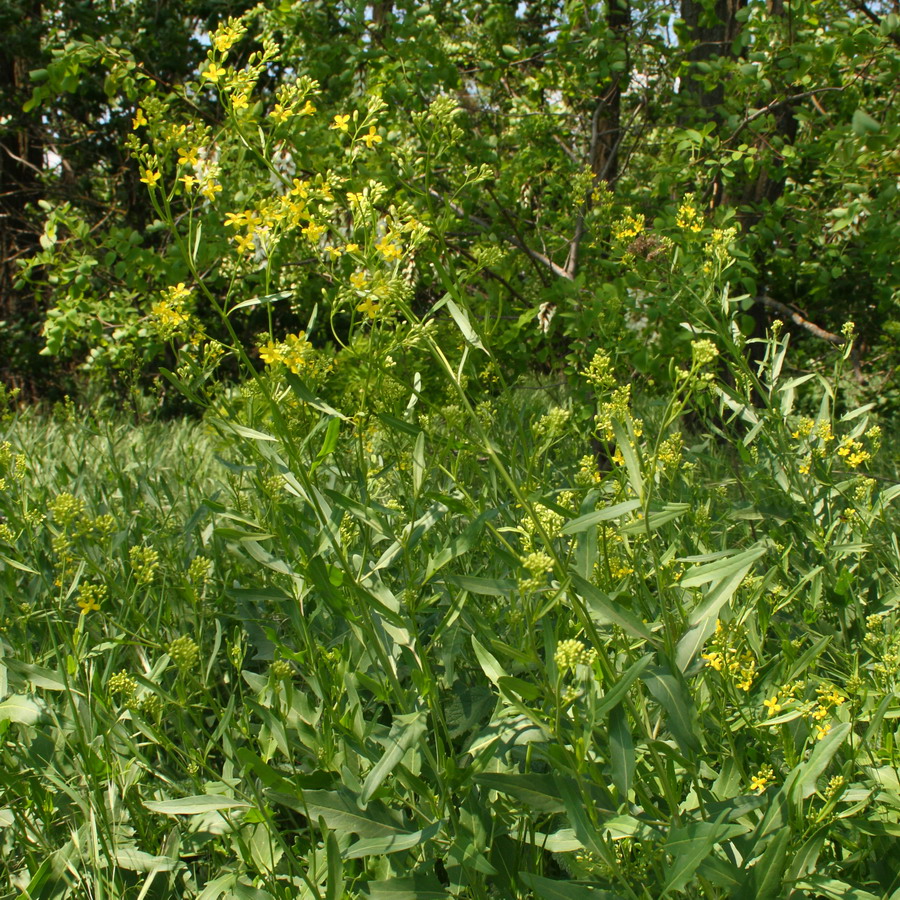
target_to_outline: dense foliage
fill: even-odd
[[[4,387],[0,458],[0,871],[11,898],[489,898],[898,898],[891,848],[900,828],[896,741],[898,650],[897,456],[877,414],[891,407],[897,171],[897,16],[836,3],[701,4],[686,0],[679,11],[635,0],[629,4],[481,3],[349,5],[307,1],[254,8],[205,31],[201,5],[176,8],[191,23],[161,75],[147,29],[69,33],[38,72],[24,112],[61,137],[92,102],[111,150],[78,162],[81,191],[65,195],[66,155],[42,180],[40,247],[17,268],[18,286],[46,303],[45,353],[76,364],[105,395],[92,411],[65,402],[49,416],[15,409]],[[127,391],[138,422],[154,403],[189,407],[193,419],[136,425],[103,413]]]
[[[180,221],[191,208],[202,223],[199,264],[217,301],[238,280],[236,299],[278,293],[286,300],[273,314],[278,324],[306,323],[314,307],[329,315],[352,270],[345,262],[321,267],[323,246],[339,247],[353,212],[346,196],[373,182],[370,215],[439,225],[441,264],[462,270],[479,260],[480,276],[465,289],[477,315],[490,319],[504,367],[559,369],[590,333],[608,340],[630,339],[652,378],[672,339],[668,247],[659,237],[677,218],[686,195],[706,218],[705,227],[738,228],[732,281],[746,297],[742,329],[758,338],[776,315],[807,337],[809,359],[820,357],[823,329],[835,343],[846,320],[857,323],[856,378],[881,387],[896,363],[898,121],[893,96],[900,69],[900,18],[863,3],[824,2],[707,4],[684,0],[679,10],[655,0],[606,5],[535,3],[288,3],[250,10],[234,37],[212,47],[199,31],[174,39],[186,14],[195,30],[203,7],[172,10],[161,32],[140,3],[95,25],[65,20],[43,40],[53,57],[31,76],[36,86],[25,108],[44,122],[44,141],[62,160],[45,174],[41,250],[27,259],[25,277],[45,307],[45,352],[74,362],[101,380],[133,380],[164,347],[150,340],[149,313],[159,290],[187,277],[182,252],[147,205],[136,164],[152,155],[171,217]],[[333,188],[336,206],[322,207],[328,192],[312,193],[324,232],[313,240],[265,220],[267,203],[293,188],[293,179]],[[408,251],[401,262],[420,311],[443,294],[429,254]],[[252,209],[254,245],[235,243],[238,213]],[[545,339],[532,325],[541,308],[557,312]],[[245,342],[262,322],[251,314],[233,322]],[[128,167],[121,152],[125,134],[133,128],[132,151],[145,147]],[[211,302],[195,310],[206,327],[218,327]],[[640,334],[621,330],[628,316],[648,323]],[[213,170],[218,189],[203,197],[204,173]],[[320,335],[332,347],[348,333],[339,316],[336,336]],[[340,129],[331,128],[334,116],[351,116]]]

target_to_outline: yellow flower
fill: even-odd
[[[829,734],[831,730],[831,725],[832,724],[828,723],[824,725],[816,725],[816,740],[822,740]]]
[[[374,318],[376,315],[380,306],[372,296],[369,296],[356,306],[357,311],[363,312],[370,318]]]
[[[133,119],[133,129],[135,130],[140,127],[148,125],[148,120],[146,118],[143,110],[139,106]]]
[[[225,68],[220,67],[213,61],[208,68],[203,72],[202,77],[209,80],[215,84],[226,72]]]
[[[195,184],[199,184],[198,180],[192,175],[188,174],[182,176],[180,180],[184,183],[185,189],[189,191],[192,189]]]
[[[293,178],[293,186],[290,192],[291,196],[299,196],[297,197],[305,198],[309,196],[309,182],[298,178]]]
[[[248,223],[248,218],[246,212],[236,213],[232,212],[227,213],[223,224],[227,227],[241,227]]]
[[[196,166],[199,164],[197,148],[188,148],[178,147],[178,156],[178,165],[189,165]]]
[[[341,258],[343,251],[339,248],[330,246],[326,247],[326,251],[332,261]]]
[[[100,606],[96,599],[92,596],[88,596],[85,598],[77,601],[82,610],[81,614],[84,615],[92,611],[100,611]]]
[[[350,282],[353,287],[357,289],[363,289],[367,282],[367,278],[364,272],[356,272],[350,276]]]
[[[307,100],[302,110],[299,111],[298,115],[307,116],[314,114],[317,108],[308,100]]]
[[[200,189],[201,192],[208,201],[214,201],[216,193],[221,192],[223,189],[221,185],[212,181],[206,181]]]
[[[367,148],[372,149],[373,145],[381,143],[383,139],[377,133],[374,125],[369,127],[369,132],[361,137],[366,144]]]
[[[155,171],[149,168],[145,168],[143,171],[143,175],[140,180],[141,182],[146,184],[154,188],[161,177],[161,173],[159,171]]]
[[[389,238],[386,234],[374,247],[380,253],[388,260],[394,260],[402,257],[402,251],[400,247]]]
[[[236,111],[247,108],[249,104],[247,94],[240,93],[232,95],[232,107],[234,111]]]
[[[259,353],[260,357],[266,364],[270,365],[283,360],[283,354],[279,345],[271,340],[268,343],[259,348]]]
[[[347,243],[344,248],[345,252],[350,253],[359,252],[359,245],[355,243]]]
[[[363,198],[363,193],[349,192],[347,194],[347,200],[352,203],[356,204],[360,204]]]
[[[349,131],[350,115],[335,115],[331,126],[330,127],[335,130],[339,130],[345,133]]]
[[[782,708],[778,701],[778,697],[774,695],[771,699],[764,700],[763,705],[768,709],[767,716],[771,717],[781,710]]]
[[[236,235],[234,239],[237,245],[237,251],[242,254],[253,248],[253,234],[252,232],[245,235]]]
[[[277,123],[282,123],[293,115],[291,108],[285,108],[282,104],[278,103],[269,114],[270,118],[274,119]]]
[[[313,243],[319,240],[319,239],[327,230],[326,226],[320,225],[310,221],[308,225],[302,229],[302,233]]]

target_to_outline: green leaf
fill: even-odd
[[[342,414],[322,399],[313,394],[305,385],[298,376],[293,373],[288,371],[283,374],[286,379],[294,394],[302,401],[311,407],[327,415],[332,416],[346,421],[347,417]]]
[[[329,829],[325,841],[326,863],[327,878],[326,883],[325,900],[341,900],[344,892],[343,862],[336,835]]]
[[[700,865],[712,851],[715,844],[721,841],[735,837],[746,832],[746,827],[719,822],[692,822],[685,825],[671,828],[665,844],[665,849],[674,856],[668,879],[662,893],[663,896],[671,891],[680,891],[684,889]]]
[[[5,721],[27,725],[34,725],[44,717],[47,711],[47,705],[42,699],[26,694],[11,695],[0,704],[0,722]]]
[[[620,802],[627,800],[636,766],[633,738],[628,723],[627,714],[621,705],[617,705],[610,714],[608,728],[610,749],[609,749],[613,783],[616,788]]]
[[[622,423],[614,419],[612,423],[616,439],[617,449],[621,452],[632,489],[639,499],[643,502],[644,492],[640,464],[630,437],[629,432]]]
[[[641,507],[641,500],[630,500],[582,515],[570,521],[561,529],[561,533],[565,535],[575,534],[585,531],[593,525],[620,517]]]
[[[386,751],[368,774],[363,785],[360,797],[360,803],[364,807],[387,777],[399,763],[408,750],[416,744],[425,732],[427,727],[427,716],[422,710],[409,714],[396,716],[390,731],[385,740]]]
[[[505,579],[492,579],[459,575],[445,575],[442,580],[446,584],[450,584],[477,595],[504,597],[510,596],[516,585],[514,581]]]
[[[782,883],[787,861],[786,855],[791,835],[791,828],[785,827],[778,831],[771,839],[765,851],[753,864],[748,877],[744,882],[742,889],[737,895],[736,900],[771,900],[782,895]]]
[[[693,587],[708,583],[716,584],[740,572],[745,573],[754,562],[765,554],[767,547],[758,544],[758,546],[738,554],[719,559],[714,562],[688,569],[679,581],[679,586],[683,588]]]
[[[521,774],[515,773],[483,773],[473,778],[476,783],[491,790],[506,794],[525,804],[528,808],[536,812],[550,814],[565,812],[565,805],[557,785],[557,779],[551,775],[536,773]]]
[[[627,669],[612,688],[608,690],[595,710],[595,714],[598,719],[603,717],[607,712],[615,708],[622,700],[633,683],[653,659],[653,654],[645,654]]]
[[[245,308],[271,304],[289,298],[294,295],[294,290],[283,290],[264,296],[251,298],[236,304],[228,311],[228,315],[238,310]]]
[[[852,126],[853,130],[858,136],[862,137],[879,132],[882,126],[862,109],[858,109],[853,113],[852,120]]]
[[[660,706],[670,730],[683,753],[690,756],[700,750],[700,744],[696,735],[696,710],[689,692],[682,679],[663,666],[644,673],[642,677],[650,693]]]
[[[554,880],[528,872],[519,872],[519,878],[535,895],[543,900],[623,900],[622,896],[607,890],[601,885],[586,882]]]
[[[396,822],[395,818],[384,808],[370,803],[365,811],[361,809],[354,794],[345,788],[336,791],[308,790],[296,795],[273,791],[266,792],[272,801],[296,810],[315,820],[321,816],[329,827],[339,833],[355,833],[361,838],[383,838],[409,834],[407,830]]]
[[[423,872],[404,877],[399,877],[365,883],[360,888],[361,894],[371,900],[443,900],[451,896],[432,872]]]
[[[412,456],[413,468],[413,486],[415,495],[418,495],[421,491],[425,470],[425,433],[423,431],[417,436]]]
[[[345,859],[354,859],[374,855],[384,855],[410,849],[437,837],[444,825],[444,821],[438,821],[417,832],[380,838],[361,840],[350,846],[343,854]]]
[[[340,429],[340,418],[334,417],[329,420],[322,446],[319,451],[309,470],[310,477],[332,452],[333,453],[337,446]]]
[[[136,872],[171,871],[184,865],[180,860],[164,856],[158,856],[147,853],[136,848],[117,848],[115,852],[115,861],[117,866],[123,869]]]
[[[471,643],[477,659],[482,669],[491,682],[499,686],[500,680],[508,675],[496,659],[473,635],[471,639]]]
[[[480,338],[470,323],[467,312],[459,306],[447,295],[445,295],[445,304],[450,314],[466,341],[471,345],[487,352]]]
[[[809,759],[799,765],[796,770],[798,774],[790,798],[795,801],[807,798],[817,790],[816,781],[824,772],[835,754],[851,732],[852,726],[849,722],[836,725],[822,740],[817,741]]]
[[[642,638],[646,640],[652,640],[652,635],[645,625],[629,611],[614,603],[608,595],[573,571],[570,575],[573,584],[582,598],[586,601],[588,609],[595,622],[602,625],[617,625],[633,636]]]
[[[686,670],[707,639],[714,631],[720,610],[730,600],[752,566],[766,551],[765,547],[760,546],[728,558],[690,570],[694,572],[694,580],[691,584],[712,583],[711,587],[704,599],[691,613],[688,620],[688,629],[678,642],[676,653],[676,664],[682,671]],[[678,583],[684,588],[684,578]]]
[[[624,534],[643,534],[654,531],[666,524],[679,518],[687,512],[691,507],[689,503],[669,503],[658,509],[649,510],[646,519],[637,519],[624,526],[620,531]]]
[[[248,802],[234,798],[212,795],[196,795],[183,798],[164,801],[143,801],[143,805],[151,811],[171,816],[204,814],[209,812],[236,809],[242,810],[252,808],[252,804]]]

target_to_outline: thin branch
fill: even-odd
[[[812,98],[819,94],[831,92],[842,92],[846,88],[841,86],[832,86],[812,90],[778,99],[772,101],[763,107],[748,115],[744,119],[725,142],[730,145],[745,127],[757,119],[782,106],[790,104],[803,99]]]
[[[837,346],[842,346],[847,342],[843,336],[832,333],[824,329],[807,319],[793,308],[770,297],[764,295],[756,298],[756,302],[760,303],[789,317],[792,322],[808,331],[815,336]]]

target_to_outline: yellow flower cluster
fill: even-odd
[[[659,448],[657,456],[658,463],[664,470],[671,471],[675,471],[682,465],[683,437],[680,431],[671,435],[662,442]]]
[[[617,420],[623,423],[628,417],[631,404],[631,383],[615,388],[608,401],[599,405],[595,421],[597,434],[603,439],[609,441],[614,440],[615,436],[613,421]]]
[[[154,580],[159,561],[159,553],[151,547],[141,546],[132,546],[129,551],[129,560],[135,580],[138,584],[150,584]]]
[[[607,351],[601,349],[596,351],[589,365],[582,373],[583,377],[596,389],[605,391],[613,388],[617,383],[611,358]]]
[[[644,231],[645,225],[645,220],[643,215],[635,215],[628,213],[624,216],[612,223],[611,229],[614,240],[620,242],[630,241]]]
[[[213,47],[220,53],[224,54],[228,52],[231,48],[246,32],[246,28],[240,20],[230,16],[227,21],[221,25],[211,34],[210,39]]]
[[[759,794],[763,793],[769,784],[774,783],[774,769],[769,765],[763,765],[755,775],[750,778],[750,790],[754,791]]]
[[[744,628],[734,623],[726,623],[719,619],[709,647],[702,657],[712,669],[730,678],[739,690],[749,692],[756,677],[757,660],[751,651],[741,649],[744,636]]]
[[[729,249],[729,245],[733,243],[737,237],[738,232],[736,227],[732,226],[724,229],[718,228],[713,230],[709,240],[704,248],[704,252],[710,263],[717,263],[721,265],[729,261],[730,257]]]
[[[588,648],[582,641],[575,639],[559,641],[554,654],[554,661],[560,673],[563,674],[579,665],[591,666],[598,656],[596,648]]]
[[[850,468],[854,468],[871,459],[871,455],[860,441],[845,437],[837,451],[838,456],[842,457]]]
[[[316,350],[306,337],[303,331],[296,334],[288,334],[281,343],[270,339],[259,347],[260,358],[270,367],[283,366],[295,374],[302,374],[309,379],[317,379],[325,375],[332,369],[333,363],[328,357]]]
[[[151,318],[155,329],[163,340],[169,340],[174,336],[185,331],[191,322],[191,315],[187,307],[192,297],[192,291],[186,287],[184,283],[180,283],[160,291],[161,299],[151,306]]]
[[[81,615],[85,615],[92,611],[99,611],[101,607],[101,603],[107,598],[107,589],[105,584],[92,584],[88,583],[81,586],[79,594],[78,605],[81,609]]]
[[[694,194],[687,194],[679,207],[676,216],[676,224],[681,230],[696,233],[700,232],[703,227],[703,216],[694,204]]]

